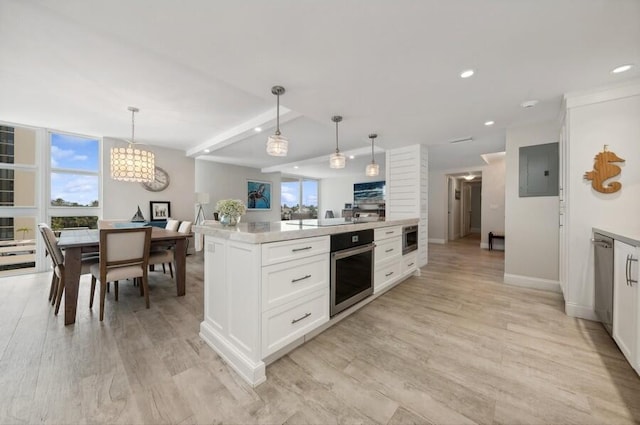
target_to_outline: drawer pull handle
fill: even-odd
[[[312,313],[308,312],[301,317],[297,319],[293,319],[291,322],[291,324],[294,324],[307,318],[312,315],[310,314]]]
[[[390,272],[386,274],[385,273],[385,277],[388,277],[394,274],[394,272]]]
[[[413,263],[413,262],[409,264],[408,267],[410,267],[414,265],[415,263]]]
[[[292,252],[296,252],[301,251],[312,249],[312,247],[310,246],[306,246],[308,247],[298,248],[292,249]]]
[[[628,286],[633,286],[633,284],[638,282],[638,281],[631,278],[631,262],[637,262],[638,260],[639,259],[634,259],[632,255],[627,255],[626,264],[626,282]]]
[[[307,275],[305,276],[300,278],[292,279],[291,282],[294,283],[307,279],[311,277],[311,275]]]
[[[385,250],[386,253],[392,252],[394,249],[392,248]]]

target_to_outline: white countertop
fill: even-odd
[[[297,220],[274,222],[268,222],[240,223],[236,226],[228,227],[222,226],[218,221],[206,221],[202,225],[194,226],[194,232],[206,235],[247,243],[262,243],[336,234],[360,230],[402,225],[417,225],[419,220],[415,219],[405,219],[355,223],[347,222],[342,219],[318,220]]]
[[[614,232],[610,230],[606,230],[593,227],[593,233],[598,233],[612,238],[636,247],[640,247],[640,235],[635,232],[631,232],[627,230],[620,232]]]

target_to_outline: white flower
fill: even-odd
[[[226,199],[224,200],[219,200],[216,205],[216,209],[220,214],[239,217],[244,214],[246,210],[245,206],[241,200]]]

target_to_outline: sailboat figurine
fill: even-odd
[[[136,214],[132,217],[131,222],[146,222],[146,221],[141,211],[139,206],[138,206]]]

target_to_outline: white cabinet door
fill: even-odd
[[[638,271],[637,252],[635,247],[616,240],[614,247],[614,293],[613,316],[613,338],[631,365],[638,369],[636,356],[638,331]]]

